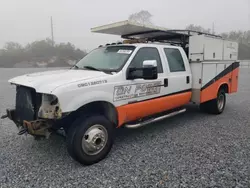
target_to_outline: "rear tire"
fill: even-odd
[[[73,159],[84,165],[90,165],[98,162],[105,158],[111,150],[113,143],[113,137],[114,127],[112,123],[104,116],[100,115],[92,115],[94,116],[82,117],[76,120],[72,125],[68,131],[67,138],[67,146],[68,152]]]
[[[217,98],[207,102],[200,104],[200,108],[202,112],[203,111],[211,114],[221,114],[224,110],[226,103],[226,97],[224,89],[220,89],[217,95]]]

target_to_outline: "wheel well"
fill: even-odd
[[[228,84],[225,83],[221,85],[219,89],[219,90],[222,89],[226,92],[224,93],[229,93],[229,89]]]
[[[118,115],[116,109],[114,105],[108,102],[104,101],[96,101],[94,102],[88,103],[81,107],[77,110],[75,112],[71,113],[71,117],[74,119],[75,119],[83,114],[87,114],[85,113],[92,114],[96,114],[103,115],[111,122],[116,126],[118,125]]]

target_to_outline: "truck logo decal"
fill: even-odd
[[[114,89],[113,101],[117,101],[124,100],[141,97],[152,95],[159,94],[161,89],[161,81],[157,81],[157,82],[144,83],[125,85],[115,86]]]
[[[107,80],[97,80],[99,81],[95,81],[83,83],[76,85],[79,87],[83,87],[95,85],[106,83],[107,83]]]

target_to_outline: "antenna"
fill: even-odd
[[[51,34],[52,46],[54,46],[54,40],[53,27],[53,20],[51,15]]]

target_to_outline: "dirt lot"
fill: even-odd
[[[3,120],[0,124],[0,187],[54,187],[145,187],[228,187],[250,187],[250,69],[242,68],[240,72],[240,79],[239,92],[227,97],[227,105],[223,114],[216,116],[200,113],[196,105],[187,106],[187,113],[134,130],[123,129],[117,130],[117,135],[113,149],[106,159],[97,164],[88,167],[82,166],[70,158],[66,150],[64,138],[59,136],[54,136],[49,140],[36,141],[30,136],[18,136],[16,126],[10,120]],[[14,105],[15,89],[6,82],[9,78],[29,72],[40,71],[46,69],[0,69],[0,114],[4,113],[6,108]]]

